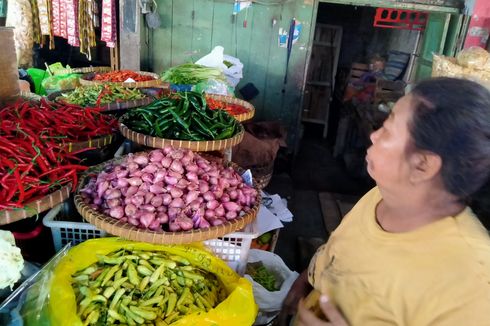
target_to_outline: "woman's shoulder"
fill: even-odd
[[[358,216],[360,215],[365,216],[367,212],[372,212],[373,215],[376,207],[382,198],[381,194],[378,188],[379,187],[375,187],[370,190],[364,195],[359,200],[353,207],[350,212],[345,216],[347,217],[353,215]]]
[[[454,220],[460,235],[464,243],[468,250],[473,252],[475,256],[481,261],[487,261],[489,270],[490,270],[490,232],[483,225],[469,207],[468,207],[455,217]]]

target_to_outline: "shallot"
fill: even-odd
[[[230,167],[225,167],[215,162],[211,162],[189,150],[177,149],[168,146],[154,151],[129,154],[117,165],[112,164],[107,166],[96,177],[92,177],[81,191],[82,197],[90,207],[122,222],[153,231],[186,231],[195,228],[203,229],[227,223],[249,212],[257,202],[258,193],[254,188],[245,184],[239,174]]]

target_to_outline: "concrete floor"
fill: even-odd
[[[285,227],[280,231],[275,253],[282,257],[286,264],[292,269],[300,272],[306,268],[318,245],[327,240],[327,233],[324,223],[318,196],[319,192],[329,192],[361,196],[373,185],[368,182],[356,179],[349,175],[341,162],[333,157],[331,150],[322,138],[304,137],[299,151],[289,172],[276,169],[271,182],[265,190],[272,194],[277,193],[288,200],[288,207],[294,215],[293,223],[285,223]]]

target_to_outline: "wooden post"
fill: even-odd
[[[19,78],[17,67],[17,59],[14,38],[14,29],[11,27],[0,27],[0,44],[2,44],[2,51],[0,51],[0,71],[2,71],[2,82],[0,82],[0,103],[7,101],[19,95],[20,91],[18,82]]]
[[[120,18],[119,23],[119,69],[128,69],[138,71],[140,70],[140,54],[141,40],[140,36],[141,20],[140,8],[138,0],[121,0],[119,3]]]

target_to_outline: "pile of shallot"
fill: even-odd
[[[255,205],[258,191],[244,183],[240,175],[231,168],[208,160],[188,150],[165,147],[164,149],[127,155],[118,165],[110,164],[96,176],[92,177],[80,192],[85,202],[97,211],[144,229],[169,231],[174,232],[200,228],[202,229],[218,225],[241,216],[247,212]]]

